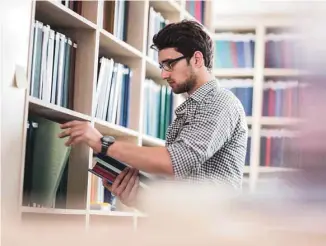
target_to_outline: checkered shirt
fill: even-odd
[[[175,179],[179,180],[195,182],[211,182],[230,186],[236,189],[241,189],[246,154],[248,131],[248,126],[246,120],[246,116],[242,105],[238,98],[229,90],[221,88],[215,79],[206,83],[189,96],[175,111],[176,117],[167,130],[166,141],[166,146],[171,158]]]

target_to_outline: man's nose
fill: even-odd
[[[166,78],[170,77],[170,72],[166,71],[167,70],[162,69],[161,74],[162,79],[168,79]]]

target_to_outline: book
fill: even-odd
[[[23,194],[23,206],[34,206],[52,208],[56,207],[58,203],[63,203],[62,200],[65,195],[65,191],[63,189],[67,167],[70,156],[71,148],[64,145],[67,140],[56,137],[62,131],[59,123],[50,120],[37,115],[29,114],[27,128],[26,145]],[[59,197],[60,202],[56,200]]]
[[[119,161],[112,157],[106,155],[100,154],[98,154],[94,156],[95,164],[93,167],[88,169],[89,171],[90,172],[99,177],[106,180],[112,185],[116,178],[125,168],[130,167],[130,166],[123,162]],[[140,171],[139,174],[140,186],[143,188],[148,188],[148,186],[152,179],[153,181],[153,177],[150,175]]]

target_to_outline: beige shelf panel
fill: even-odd
[[[302,120],[293,118],[279,117],[262,117],[261,122],[262,125],[278,126],[287,125],[296,125],[301,122],[302,122]]]
[[[302,71],[296,69],[292,69],[274,68],[265,68],[264,71],[264,75],[266,76],[273,77],[271,76],[278,77],[285,77],[296,76],[305,75],[306,73]]]
[[[176,2],[172,0],[163,1],[159,0],[158,1],[154,0],[150,0],[152,1],[149,1],[149,4],[155,8],[156,10],[164,12],[172,13],[176,14],[180,14],[181,10],[181,5]]]
[[[138,141],[139,133],[136,131],[114,124],[99,119],[95,119],[94,124],[95,128],[99,130],[103,135],[112,135],[121,140],[125,140],[129,142],[129,141],[137,143]]]
[[[253,77],[254,75],[254,69],[252,68],[224,68],[226,69],[220,68],[222,69],[214,69],[213,72],[214,76],[217,77]]]
[[[86,18],[76,13],[62,4],[54,1],[44,0],[46,1],[36,1],[35,9],[36,15],[36,19],[43,21],[50,25],[63,27],[68,28],[93,29],[96,30],[96,24],[92,22]],[[96,1],[93,8],[96,14],[97,6]]]
[[[122,217],[131,217],[135,216],[135,213],[133,212],[116,211],[111,211],[99,210],[90,210],[89,213],[91,215],[98,215],[105,216]]]
[[[118,61],[125,62],[127,61],[126,58],[138,58],[138,59],[142,58],[142,53],[138,50],[129,44],[119,39],[109,32],[103,29],[100,32],[100,53],[104,53],[109,54],[112,58],[116,58],[118,57]],[[123,60],[119,58],[124,58]]]
[[[24,213],[31,213],[50,214],[56,214],[65,215],[63,214],[70,215],[86,215],[86,210],[68,209],[64,209],[48,208],[44,208],[32,207],[22,206],[21,208],[21,212]]]
[[[294,172],[298,171],[298,169],[282,167],[275,167],[269,166],[271,167],[260,166],[259,168],[259,172],[262,173],[271,173],[288,172]]]
[[[142,145],[145,146],[165,146],[165,141],[161,139],[146,135],[142,135]]]
[[[29,108],[30,112],[35,113],[46,118],[56,120],[54,121],[63,122],[74,120],[78,120],[91,121],[91,116],[85,115],[81,113],[50,103],[44,101],[40,99],[30,96],[29,97]]]

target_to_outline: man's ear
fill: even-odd
[[[198,66],[198,68],[203,66],[204,64],[204,60],[202,52],[198,51],[197,50],[194,54],[194,62],[196,63],[194,63],[197,68]]]

